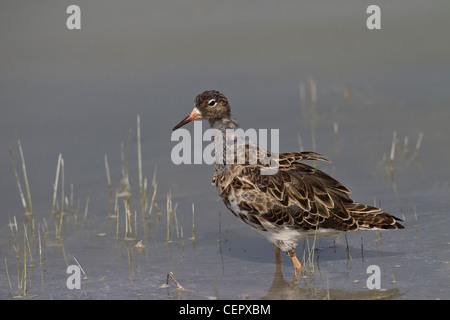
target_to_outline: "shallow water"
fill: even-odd
[[[254,4],[195,2],[188,4],[136,1],[120,4],[78,2],[82,11],[82,30],[70,31],[65,28],[67,3],[51,1],[23,6],[10,1],[0,13],[2,44],[0,60],[0,103],[3,113],[0,122],[1,213],[0,218],[0,297],[6,300],[18,295],[25,256],[27,297],[37,299],[354,299],[450,299],[449,173],[450,111],[450,45],[448,41],[447,1],[420,2],[402,1],[382,6],[382,30],[368,31],[365,25],[367,5],[356,0],[322,6],[311,2],[288,1],[281,7],[270,2]],[[211,182],[213,168],[206,165],[173,165],[169,155],[175,143],[170,140],[171,128],[191,111],[195,95],[206,89],[219,89],[225,93],[242,128],[280,128],[280,152],[299,150],[299,136],[305,151],[315,149],[333,161],[317,165],[351,189],[354,200],[377,205],[405,220],[405,231],[352,233],[345,237],[317,239],[312,257],[312,241],[300,243],[296,250],[300,260],[310,258],[314,262],[298,283],[292,282],[293,270],[289,257],[282,256],[282,274],[275,272],[272,246],[233,217],[219,199]],[[107,154],[114,194],[121,176],[121,142],[127,155],[131,196],[132,240],[126,240],[124,200],[118,198],[119,220],[108,218],[110,207],[104,159]],[[136,125],[137,114],[141,120],[142,159],[143,175],[148,178],[148,197],[155,168],[157,185],[156,202],[159,208],[144,219],[140,210]],[[17,139],[22,143],[34,214],[34,226],[24,215],[9,153],[11,146],[20,178],[22,171]],[[59,152],[64,160],[64,194],[73,208],[61,219],[52,215],[53,188]],[[66,268],[78,262],[84,271],[80,289],[68,290]],[[300,101],[299,84],[307,85],[310,78],[317,83],[317,105],[313,107],[307,94],[304,104]],[[382,290],[369,290],[366,286],[369,265],[380,266]],[[177,220],[172,219],[167,242],[167,195],[170,190]],[[392,171],[389,165],[394,130],[398,141]],[[169,271],[185,290],[181,292],[171,279],[165,286]],[[417,158],[414,153],[420,133],[424,135]],[[61,210],[61,179],[56,200]],[[403,152],[406,136],[408,140],[407,153]],[[195,241],[191,240],[194,217]],[[86,221],[84,217],[88,196],[89,200]],[[144,248],[135,247],[140,240]]]

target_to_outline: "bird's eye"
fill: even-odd
[[[212,99],[208,101],[208,105],[212,107],[216,106],[217,103],[215,99]]]

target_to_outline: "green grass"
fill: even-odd
[[[23,208],[24,208],[26,216],[30,216],[31,219],[33,219],[33,211],[30,190],[24,157],[22,147],[20,140],[18,140],[18,144],[20,156],[22,164],[23,179],[24,179],[27,194],[27,198],[28,202],[25,200],[25,196],[21,186],[20,179],[17,170],[14,158],[12,149],[10,147],[10,154],[16,180],[20,195]]]

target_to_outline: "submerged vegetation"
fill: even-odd
[[[89,205],[93,200],[97,202],[102,198],[87,190],[82,190],[83,197],[78,199],[75,185],[66,182],[66,172],[71,169],[66,167],[63,155],[59,154],[56,160],[55,177],[51,186],[52,197],[47,208],[36,210],[32,203],[33,186],[28,179],[24,151],[19,140],[17,160],[11,147],[10,152],[11,161],[24,216],[14,215],[9,217],[9,227],[11,235],[9,246],[12,252],[3,260],[11,298],[26,299],[45,295],[48,276],[45,269],[49,266],[48,256],[59,256],[66,267],[76,264],[82,272],[84,289],[89,282],[94,281],[86,262],[70,252],[78,252],[71,241],[77,232],[88,239],[87,243],[101,241],[102,250],[109,250],[108,243],[114,243],[119,262],[126,266],[128,278],[138,297],[143,294],[145,284],[137,284],[135,271],[144,272],[144,268],[139,263],[142,255],[153,262],[153,254],[165,256],[168,264],[160,265],[145,264],[145,271],[157,268],[158,280],[153,286],[160,289],[164,288],[168,290],[175,284],[178,298],[185,293],[202,298],[219,298],[219,287],[213,282],[214,296],[195,293],[182,278],[179,283],[175,278],[177,270],[183,270],[186,243],[190,244],[195,256],[195,267],[190,266],[198,276],[199,270],[196,254],[196,244],[199,240],[195,227],[198,204],[193,203],[191,208],[179,208],[171,189],[164,192],[158,189],[157,166],[153,166],[151,178],[146,176],[142,157],[141,120],[137,115],[136,132],[129,130],[126,143],[120,143],[120,156],[121,164],[119,172],[112,172],[107,153],[103,155],[106,185],[102,192],[106,195],[103,214],[89,215]],[[394,131],[390,157],[383,155],[383,170],[386,180],[388,171],[396,198],[398,194],[394,178],[395,164],[403,159],[408,166],[414,158],[420,167],[419,155],[424,133],[419,133],[414,152],[410,151],[408,135],[404,137],[403,147]],[[314,288],[315,277],[323,278],[320,268],[320,239],[314,236],[298,246],[297,250],[306,271],[301,281]],[[306,84],[300,83],[300,104],[302,113],[310,113],[310,129],[312,149],[316,152],[319,102],[316,82],[310,78]],[[222,229],[220,211],[217,235],[217,252],[220,256],[221,273],[225,275],[223,248],[227,241]],[[339,122],[335,119],[330,130],[334,137],[336,154],[342,142]],[[351,103],[352,91],[348,85],[343,94],[345,106]],[[97,233],[92,237],[93,224],[107,225],[105,232]],[[105,285],[110,281],[108,269],[98,281]],[[273,286],[286,286],[286,282],[274,276]],[[351,265],[352,257],[345,237],[347,263]],[[381,232],[376,232],[375,241],[382,251]],[[333,290],[327,287],[323,293],[325,298],[332,298]],[[63,269],[59,286],[64,287],[66,276]],[[298,132],[299,149],[304,150],[302,138]],[[132,151],[137,161],[130,166],[130,155]],[[361,258],[364,262],[363,242],[361,237]],[[418,222],[416,208],[414,212],[417,228]],[[72,293],[74,297],[82,295],[83,290],[79,293]],[[172,259],[176,253],[179,259]],[[290,289],[299,287],[290,285]],[[286,262],[286,269],[291,266]],[[188,287],[181,286],[180,282]]]
[[[20,140],[18,146],[21,164],[19,172],[12,147],[9,151],[21,202],[25,213],[25,220],[21,228],[15,215],[10,217],[9,224],[11,235],[10,246],[14,253],[16,263],[12,264],[6,257],[4,260],[5,270],[12,298],[26,299],[38,296],[35,278],[36,260],[38,256],[41,284],[41,292],[44,293],[45,263],[45,252],[51,248],[56,248],[61,251],[66,267],[76,262],[84,275],[85,282],[89,279],[75,256],[72,261],[68,258],[65,248],[66,239],[72,237],[67,227],[69,222],[77,232],[79,218],[83,219],[83,229],[90,230],[90,225],[88,211],[91,194],[88,190],[86,200],[74,202],[74,187],[72,183],[68,189],[65,179],[65,168],[63,155],[59,153],[56,164],[56,173],[53,185],[53,192],[50,215],[44,215],[41,222],[37,222],[33,211],[32,202],[23,149]],[[127,145],[121,144],[121,171],[117,179],[116,190],[113,188],[108,157],[104,154],[104,161],[106,174],[108,201],[107,220],[116,222],[110,229],[113,233],[118,247],[125,242],[128,254],[128,262],[130,269],[130,279],[133,283],[134,273],[134,258],[136,253],[145,254],[148,231],[153,239],[153,244],[157,247],[154,231],[154,224],[158,229],[162,219],[166,217],[166,242],[170,252],[170,245],[174,239],[181,249],[184,245],[184,237],[183,228],[177,216],[177,202],[173,206],[172,193],[169,189],[166,198],[166,215],[162,214],[157,202],[157,170],[155,166],[150,186],[142,171],[142,160],[140,126],[140,117],[137,116],[137,143],[139,203],[134,203],[129,174],[129,159],[132,130],[129,130]],[[192,206],[192,237],[188,239],[195,244],[194,211]],[[50,216],[53,222],[53,230],[49,226],[48,220]],[[106,237],[107,233],[99,233],[98,237]]]

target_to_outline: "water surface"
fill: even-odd
[[[0,56],[0,163],[1,173],[0,258],[0,296],[6,300],[18,295],[25,256],[27,296],[37,299],[335,299],[446,299],[450,298],[449,176],[450,60],[448,1],[400,1],[382,4],[382,30],[370,31],[365,27],[367,1],[344,1],[319,4],[312,1],[259,2],[163,1],[130,1],[121,3],[78,1],[82,14],[81,30],[71,31],[65,27],[67,1],[46,1],[21,3],[5,1],[0,16],[2,44]],[[379,206],[405,220],[405,231],[352,233],[344,237],[317,240],[313,257],[312,242],[298,244],[297,256],[314,261],[313,268],[297,283],[292,283],[293,271],[289,257],[282,256],[282,274],[276,273],[272,246],[233,217],[222,203],[210,183],[213,168],[206,165],[173,165],[169,155],[175,143],[170,140],[171,128],[191,111],[195,95],[207,89],[219,89],[227,95],[235,115],[243,128],[280,128],[280,152],[299,150],[299,136],[303,148],[325,154],[333,163],[317,165],[352,190],[354,200]],[[119,225],[111,215],[104,158],[107,154],[114,195],[122,175],[121,142],[127,158],[132,197],[130,204],[133,239],[126,240],[124,199],[118,199]],[[159,208],[144,219],[140,210],[136,124],[137,114],[141,120],[142,164],[144,177],[148,178],[148,197],[155,168],[157,185],[156,202]],[[34,212],[34,227],[23,211],[9,152],[11,147],[20,177],[22,172],[17,140],[21,139]],[[60,152],[64,160],[64,193],[71,208],[62,219],[52,214],[53,186]],[[67,289],[67,265],[76,265],[77,260],[87,275],[80,290]],[[371,264],[380,266],[382,291],[367,290],[367,268]],[[167,242],[167,195],[170,191],[177,220],[172,219]],[[317,102],[314,108],[307,90],[312,79],[317,85]],[[389,162],[394,131],[398,141],[391,172]],[[185,290],[180,292],[172,280],[165,286],[169,271]],[[417,157],[413,154],[421,133],[424,137]],[[304,102],[300,98],[299,86],[307,88]],[[61,179],[56,200],[61,211]],[[194,202],[195,241],[191,240]],[[89,197],[87,217],[84,221],[86,203]],[[5,259],[13,291],[7,277]],[[143,249],[135,245],[142,240]]]

